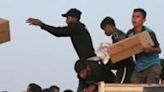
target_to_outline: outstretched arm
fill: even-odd
[[[29,18],[29,20],[28,18],[26,22],[30,24],[28,25],[32,25],[39,26],[43,29],[54,35],[58,37],[66,37],[71,35],[72,31],[74,31],[74,27],[67,27],[69,26],[63,27],[56,27],[44,24],[41,20],[34,18]]]
[[[43,24],[41,20],[34,18],[30,18],[25,21],[28,23],[29,23],[29,25],[41,26]]]

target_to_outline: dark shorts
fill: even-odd
[[[162,66],[160,78],[163,80],[164,80],[164,61],[161,61],[161,68]]]
[[[132,83],[159,83],[161,70],[160,67],[160,65],[156,64],[154,65],[153,65],[150,67],[144,70],[145,71],[138,72],[134,70],[131,80]]]
[[[126,60],[113,64],[109,64],[108,67],[110,70],[116,70],[117,72],[116,71],[116,76],[114,82],[117,83],[130,83],[130,81],[132,74],[134,70],[134,66],[135,66],[133,61],[131,60]]]

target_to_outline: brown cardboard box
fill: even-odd
[[[0,18],[0,44],[5,42],[10,41],[10,32],[9,29],[10,31],[9,25],[9,21],[5,19]]]
[[[127,58],[136,54],[141,53],[143,48],[148,45],[150,44],[152,46],[154,45],[153,41],[150,36],[148,32],[146,31],[139,33],[131,37],[125,39],[109,46],[108,49],[108,53],[111,58],[112,63],[115,63]]]

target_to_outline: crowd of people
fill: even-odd
[[[35,83],[30,83],[27,88],[26,92],[61,92],[59,87],[57,85],[53,85],[48,88],[43,88],[37,84]],[[62,92],[73,92],[71,89],[67,89]]]
[[[61,15],[66,18],[66,23],[69,25],[62,27],[57,27],[48,25],[44,23],[40,20],[35,18],[30,18],[26,21],[31,25],[40,26],[42,30],[43,29],[47,31],[53,35],[57,37],[70,37],[73,45],[80,59],[76,61],[75,66],[74,68],[77,74],[77,78],[79,79],[79,85],[77,91],[78,92],[97,92],[98,87],[97,83],[101,81],[105,81],[107,83],[154,83],[158,84],[160,79],[160,78],[164,79],[164,72],[161,73],[160,63],[161,61],[159,57],[159,55],[161,52],[160,45],[156,37],[156,35],[154,31],[144,25],[144,24],[146,20],[146,16],[147,14],[145,10],[141,8],[138,8],[134,9],[132,16],[132,20],[133,28],[132,28],[126,33],[125,34],[122,30],[118,29],[115,23],[114,19],[109,16],[105,17],[102,21],[100,25],[106,36],[111,36],[112,42],[115,43],[127,38],[135,35],[144,31],[147,31],[150,35],[155,45],[153,46],[147,45],[147,46],[143,48],[142,53],[133,56],[114,64],[111,63],[110,57],[107,53],[107,48],[110,44],[106,43],[105,45],[101,44],[99,48],[95,51],[93,47],[92,40],[90,35],[84,24],[80,22],[80,20],[82,12],[78,9],[72,8],[66,13]],[[57,92],[55,91],[50,91],[49,89],[45,89],[44,92]],[[113,69],[117,71],[116,73],[111,72]],[[41,92],[39,91],[27,91],[30,92]],[[72,92],[70,91],[64,91],[67,92]],[[163,80],[162,83],[164,82]],[[29,89],[31,88],[30,86]]]

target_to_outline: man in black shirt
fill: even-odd
[[[48,25],[42,22],[41,20],[33,18],[29,18],[27,21],[30,25],[34,25],[39,26],[43,29],[56,36],[57,37],[70,37],[73,45],[80,59],[87,58],[94,56],[95,56],[94,51],[94,50],[91,38],[89,33],[84,24],[80,22],[81,13],[82,12],[74,8],[70,9],[67,13],[61,15],[64,17],[66,17],[66,23],[69,25],[62,27],[56,27]]]
[[[76,67],[74,67],[78,77],[80,81],[79,84],[77,92],[80,92],[85,89],[89,87],[89,85],[91,82],[96,83],[101,82],[99,81],[103,81],[107,83],[112,83],[114,80],[115,75],[110,71],[106,65],[105,65],[100,61],[96,61],[84,59],[83,59],[76,61],[75,66]]]

